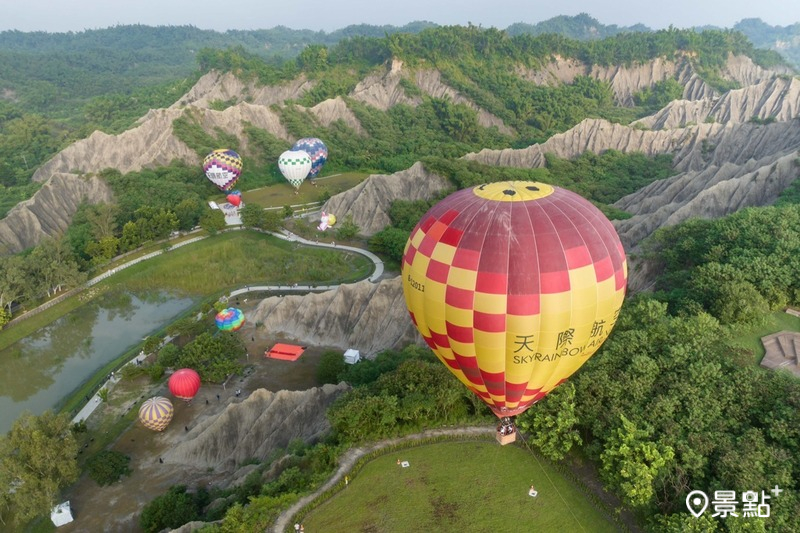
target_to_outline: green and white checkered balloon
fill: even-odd
[[[279,158],[278,163],[279,168],[282,174],[292,186],[298,189],[309,173],[312,167],[312,162],[310,156],[304,151],[295,151],[289,150],[282,153]]]

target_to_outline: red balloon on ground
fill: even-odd
[[[198,373],[192,369],[186,368],[177,370],[169,379],[168,384],[170,392],[177,398],[189,401],[195,396],[199,389],[201,381]]]
[[[230,194],[225,198],[229,201],[228,202],[237,207],[240,205],[241,201],[241,196],[234,194]]]

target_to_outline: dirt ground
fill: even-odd
[[[309,346],[302,356],[295,362],[265,358],[263,353],[277,341],[306,345],[300,340],[273,337],[263,331],[256,331],[253,324],[246,324],[239,332],[245,342],[249,355],[241,361],[247,368],[246,375],[232,377],[225,385],[203,384],[191,405],[172,398],[165,385],[151,386],[148,378],[140,378],[133,382],[120,381],[111,391],[108,400],[91,415],[87,422],[90,432],[102,431],[131,408],[137,408],[141,399],[159,395],[171,397],[174,407],[174,418],[162,434],[146,429],[137,421],[130,425],[109,448],[130,456],[132,473],[114,485],[102,487],[85,475],[67,491],[65,498],[71,502],[75,519],[72,523],[60,527],[57,531],[66,533],[79,532],[139,532],[139,515],[143,506],[157,496],[166,492],[171,485],[184,484],[191,489],[202,486],[212,487],[219,483],[221,474],[206,469],[196,470],[185,466],[158,462],[160,457],[172,446],[195,436],[192,432],[193,425],[199,417],[213,416],[221,411],[230,403],[241,401],[253,390],[264,388],[271,391],[286,390],[304,390],[317,385],[316,368],[321,356],[329,347]],[[237,388],[241,389],[241,396],[234,395]]]

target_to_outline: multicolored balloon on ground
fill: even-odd
[[[240,329],[245,322],[245,318],[243,312],[236,308],[228,308],[216,314],[215,321],[218,329],[222,331],[236,331]]]
[[[238,153],[233,150],[227,149],[217,149],[208,154],[203,161],[203,169],[207,178],[218,187],[221,191],[228,191],[232,189],[238,180],[241,174],[243,166],[242,160]]]
[[[157,396],[144,401],[139,410],[139,419],[146,428],[156,431],[163,431],[169,424],[172,419],[174,413],[171,401],[165,397]]]
[[[613,226],[595,206],[575,193],[539,182],[502,182],[478,186],[453,193],[428,210],[409,236],[401,267],[404,296],[413,321],[435,354],[459,380],[482,399],[499,418],[520,414],[576,371],[604,343],[616,321],[626,291],[627,271],[624,249]]]
[[[188,368],[182,368],[173,373],[168,380],[168,387],[171,393],[177,398],[189,402],[194,398],[200,388],[201,380],[200,376],[195,370]]]
[[[310,156],[304,151],[294,151],[290,150],[282,153],[278,160],[278,164],[280,171],[287,181],[298,190],[302,183],[306,178],[311,170],[312,164]]]
[[[317,138],[301,138],[295,142],[291,149],[294,151],[305,151],[309,156],[312,162],[312,166],[308,175],[309,179],[318,176],[328,157],[328,151],[327,147],[321,139]]]

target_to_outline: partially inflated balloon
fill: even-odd
[[[545,184],[530,182],[506,182],[483,185],[455,192],[431,208],[411,233],[401,265],[404,294],[411,317],[424,339],[451,372],[486,403],[499,418],[518,415],[563,382],[593,355],[611,332],[624,298],[627,276],[625,253],[614,227],[596,207],[575,193]]]
[[[310,172],[312,164],[309,155],[304,151],[294,151],[290,150],[282,153],[278,161],[278,165],[281,173],[291,185],[298,189]]]
[[[328,157],[328,151],[327,147],[321,139],[317,138],[302,138],[295,142],[291,149],[294,151],[305,151],[309,156],[312,162],[312,167],[307,177],[313,178],[318,176],[323,166],[326,162]]]
[[[241,197],[240,195],[232,194],[228,194],[226,198],[228,202],[237,207],[240,205],[241,201]]]
[[[234,150],[226,149],[219,149],[213,151],[206,156],[203,162],[203,169],[207,178],[215,184],[220,190],[225,191],[232,189],[239,178],[243,167],[241,157]]]
[[[139,411],[139,419],[146,428],[156,431],[163,431],[169,424],[173,416],[173,407],[171,402],[168,398],[157,396],[144,401]]]
[[[192,400],[197,393],[200,387],[201,381],[199,374],[194,370],[189,368],[184,368],[178,370],[171,375],[168,381],[168,387],[170,391],[175,397],[188,402]]]
[[[215,321],[218,329],[222,331],[236,331],[240,329],[245,322],[245,318],[243,312],[236,308],[228,308],[216,314]]]

